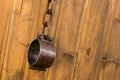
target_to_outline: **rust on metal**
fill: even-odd
[[[33,41],[30,46],[28,54],[28,60],[31,67],[42,70],[46,70],[45,69],[50,67],[53,63],[56,56],[56,52],[54,46],[53,45],[48,42],[50,41],[37,39]]]

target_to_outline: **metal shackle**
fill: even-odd
[[[54,46],[53,45],[49,43],[49,41],[42,39],[35,39],[30,45],[28,53],[28,61],[30,65],[31,68],[42,70],[46,70],[46,68],[49,68],[53,63],[56,56],[56,52]]]

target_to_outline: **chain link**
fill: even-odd
[[[42,34],[45,34],[45,28],[48,27],[50,31],[50,28],[53,16],[54,10],[54,8],[55,0],[48,0],[47,8],[44,14],[43,19],[43,27]],[[46,18],[48,14],[50,17],[48,21],[46,21]]]

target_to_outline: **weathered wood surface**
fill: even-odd
[[[36,70],[29,69],[27,58],[27,53],[30,42],[36,38],[38,32],[42,32],[42,26],[43,28],[42,21],[44,12],[46,8],[47,0],[10,0],[4,1],[6,0],[0,0],[0,80],[119,80],[120,78],[120,0],[68,0],[70,1],[64,0],[56,0],[55,11],[51,28],[50,35],[54,37],[54,44],[57,50],[57,57],[52,67],[45,72]]]

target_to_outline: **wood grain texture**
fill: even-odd
[[[2,73],[2,75],[1,79],[4,80],[23,80],[25,75],[24,76],[25,70],[25,69],[27,70],[30,68],[28,67],[27,67],[28,69],[24,68],[26,67],[27,58],[27,55],[28,45],[31,40],[30,39],[30,35],[32,40],[35,38],[37,33],[38,33],[39,27],[37,27],[37,24],[39,20],[38,19],[40,18],[35,18],[39,16],[40,12],[40,10],[38,9],[40,1],[41,0],[28,0],[30,1],[26,0],[16,0],[15,2],[14,0],[13,13],[11,21],[10,30],[8,38],[8,42],[7,44],[4,62]],[[32,71],[30,70],[30,76],[31,77],[27,77],[27,80],[28,80],[28,78],[31,80],[35,79],[39,79],[40,77],[40,72],[38,71]],[[37,14],[36,12],[35,14],[36,10],[38,10],[37,12]],[[17,5],[20,4],[22,5]],[[18,9],[15,8],[17,7]],[[34,73],[34,77],[33,75]],[[33,30],[35,31],[32,31]],[[22,35],[23,34],[25,35]]]
[[[57,56],[54,63],[51,68],[47,69],[47,72],[36,70],[30,69],[27,59],[28,53],[28,49],[31,42],[37,37],[37,33],[41,33],[43,26],[42,22],[44,13],[46,9],[47,4],[47,0],[11,0],[3,1],[5,0],[0,0],[0,80],[119,80],[120,78],[120,36],[119,38],[120,32],[120,0],[68,0],[70,1],[64,0],[56,0],[55,5],[55,10],[51,27],[49,34],[54,38],[54,44],[57,51]],[[48,30],[45,31],[48,33]]]
[[[81,28],[80,26],[82,22],[82,20],[81,19],[84,12],[83,6],[84,7],[86,3],[86,1],[84,0],[78,0],[74,1],[72,0],[68,1],[64,1],[62,0],[61,8],[60,13],[59,21],[58,24],[57,31],[55,39],[55,45],[57,49],[57,57],[53,66],[49,69],[48,76],[47,80],[71,80],[73,76],[74,69],[75,63],[75,59],[76,61],[78,48],[79,45],[76,44],[78,44],[80,40],[79,41],[80,28]],[[53,74],[55,75],[52,75]]]
[[[119,19],[120,13],[119,9],[120,11],[119,4],[120,6],[120,1],[116,1],[116,5],[118,5],[114,7],[117,9],[115,9],[113,17],[111,21],[111,24],[109,29],[110,31],[110,33],[108,33],[109,38],[108,42],[109,40],[109,44],[108,45],[110,46],[107,46],[106,53],[106,59],[107,61],[105,65],[103,79],[106,80],[111,80],[116,79],[114,80],[119,80],[119,64],[115,62],[119,62],[120,54],[120,50],[119,52],[120,48],[120,45],[119,47],[120,43],[119,44],[120,38],[119,39],[120,30],[119,32],[120,28],[119,30],[120,26],[119,28],[120,24],[119,26]]]
[[[86,16],[84,24],[85,24],[84,26],[85,28],[82,35],[84,37],[80,38],[82,39],[80,45],[78,56],[75,73],[74,75],[74,77],[75,75],[74,80],[99,80],[99,74],[98,76],[100,69],[100,68],[102,64],[102,59],[103,53],[102,53],[104,45],[103,40],[103,35],[105,34],[103,34],[105,30],[105,28],[108,28],[108,26],[105,27],[107,14],[109,9],[108,9],[110,5],[109,2],[111,1],[107,0],[101,0],[99,3],[99,0],[92,0],[92,2],[89,0],[88,3],[88,4],[92,4],[88,6],[88,14],[86,14]]]
[[[42,8],[46,6],[47,5],[41,5],[43,4],[43,0],[35,0],[34,4],[35,2],[35,4],[33,8],[32,9],[32,14],[34,15],[33,20],[32,22],[34,22],[30,25],[32,25],[32,28],[28,38],[29,39],[28,42],[30,43],[37,37],[37,33],[41,33],[42,31],[42,29],[43,25],[42,27],[40,22],[42,18],[41,15],[42,15],[41,11],[42,9],[44,12],[45,8]],[[35,70],[29,69],[30,66],[29,66],[27,58],[27,54],[26,55],[24,58],[25,58],[25,63],[23,64],[25,64],[23,68],[24,73],[24,77],[23,80],[44,80],[44,72],[37,70],[39,71]],[[28,53],[28,47],[25,52],[25,53]]]
[[[1,74],[3,66],[4,59],[6,50],[7,41],[8,41],[9,27],[11,19],[12,11],[13,4],[14,0],[10,1],[12,0],[8,0],[6,3],[4,0],[0,0],[0,77],[1,79]]]

